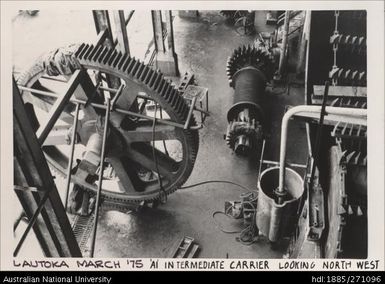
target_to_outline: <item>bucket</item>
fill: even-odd
[[[290,168],[286,168],[285,173],[285,188],[287,193],[282,204],[277,204],[277,195],[273,192],[278,188],[279,182],[279,167],[273,167],[262,171],[258,184],[259,193],[256,220],[256,224],[261,234],[266,235],[271,242],[275,242],[282,238],[290,235],[294,228],[297,222],[297,211],[300,197],[303,195],[304,189],[303,180],[299,174]]]

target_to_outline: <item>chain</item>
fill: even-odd
[[[337,61],[338,42],[337,40],[336,43],[333,43],[333,52],[334,58],[332,70],[332,73],[336,72],[337,68],[338,70]],[[335,25],[334,34],[335,36],[339,35],[338,27],[338,23],[339,11],[335,11]],[[333,76],[332,79],[332,85],[335,86],[336,86],[338,82],[336,81],[338,80],[337,77],[339,76]]]

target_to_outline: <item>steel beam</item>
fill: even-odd
[[[80,257],[82,256],[58,192],[47,163],[36,135],[31,127],[30,122],[25,111],[23,102],[15,81],[13,79],[13,107],[14,129],[14,137],[15,185],[22,186],[26,190],[17,190],[16,193],[29,220],[31,220],[34,214],[45,195],[48,195],[47,200],[38,217],[35,217],[36,221],[32,227],[45,255],[52,257]],[[30,187],[34,187],[37,191],[27,190]]]
[[[39,144],[42,145],[58,119],[66,106],[70,100],[70,99],[80,82],[81,73],[86,71],[76,70],[68,83],[68,87],[63,96],[58,97],[48,114],[48,118],[43,125],[40,126],[36,133],[38,140]]]

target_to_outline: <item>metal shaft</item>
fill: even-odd
[[[99,213],[100,199],[102,188],[102,183],[104,170],[104,166],[105,152],[107,135],[108,125],[110,113],[110,98],[106,97],[106,105],[107,105],[105,117],[105,122],[104,127],[102,144],[101,153],[100,167],[98,183],[98,187],[96,200],[95,207],[95,221],[93,229],[92,239],[91,242],[90,257],[93,258],[94,256],[95,245],[97,229],[98,219]]]
[[[65,210],[67,210],[68,202],[69,191],[71,179],[71,172],[73,163],[73,159],[75,146],[76,137],[78,121],[79,112],[80,108],[80,104],[77,104],[76,107],[72,133],[71,146],[70,154],[67,171],[66,189],[65,202]]]

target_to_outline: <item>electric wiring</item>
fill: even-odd
[[[218,211],[213,212],[212,217],[218,229],[224,233],[229,234],[233,234],[240,233],[243,231],[241,230],[232,231],[224,230],[221,226],[217,221],[215,217],[216,215],[221,214],[225,215],[226,217],[234,219],[234,217],[230,215],[229,214],[230,209],[234,208],[234,206],[231,206],[227,208],[226,212]]]
[[[248,201],[244,201],[243,204],[246,204],[252,208],[254,212],[251,219],[250,225],[241,230],[236,230],[232,231],[223,229],[223,228],[218,222],[215,217],[216,215],[221,214],[222,214],[232,219],[236,219],[235,217],[229,214],[230,210],[234,208],[234,206],[231,206],[227,208],[225,212],[219,211],[217,211],[213,212],[212,217],[217,228],[222,232],[228,234],[241,234],[235,239],[238,241],[242,244],[247,246],[251,245],[256,242],[257,242],[258,238],[258,229],[256,225],[256,209],[253,203]]]

